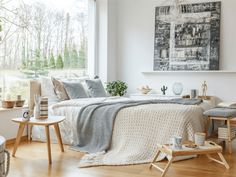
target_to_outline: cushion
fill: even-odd
[[[221,117],[228,118],[232,118],[236,117],[236,109],[228,108],[223,108],[217,107],[215,108],[214,108],[204,112],[205,117],[206,116],[213,117]]]
[[[42,77],[40,78],[41,90],[41,96],[43,97],[47,97],[49,102],[58,102],[59,100],[57,96],[54,91],[54,87],[52,81],[50,77]]]
[[[69,97],[64,87],[63,83],[59,80],[53,77],[51,78],[52,80],[52,82],[54,86],[54,91],[57,96],[60,100],[69,100]]]
[[[88,96],[83,86],[80,82],[62,82],[70,99],[88,98]]]
[[[92,80],[87,80],[85,81],[88,88],[89,94],[92,97],[106,97],[106,92],[100,79],[94,79]]]

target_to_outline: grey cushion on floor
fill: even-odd
[[[229,108],[217,107],[218,108],[214,108],[204,112],[205,117],[206,116],[213,117],[218,117],[231,118],[235,118],[236,116],[236,109]]]

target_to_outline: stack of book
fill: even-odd
[[[218,130],[218,138],[221,139],[229,139],[228,132],[228,127],[226,126],[221,126],[223,127],[219,127]],[[233,139],[235,136],[235,131],[236,133],[235,128],[236,127],[231,127],[230,130],[231,134],[230,132],[230,139]]]
[[[48,98],[44,97],[43,97],[41,101],[40,108],[40,117],[41,119],[45,119],[48,118]]]

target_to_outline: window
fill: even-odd
[[[89,22],[88,18],[89,14],[89,0],[6,0],[2,0],[0,6],[0,71],[0,92],[9,93],[14,97],[18,94],[20,94],[26,97],[28,85],[27,84],[28,79],[44,76],[57,75],[69,77],[78,77],[87,75],[88,67],[88,41],[89,29],[88,31]]]

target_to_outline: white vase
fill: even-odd
[[[40,104],[36,104],[38,105],[35,105],[34,110],[34,117],[37,119],[41,118],[40,117]]]

